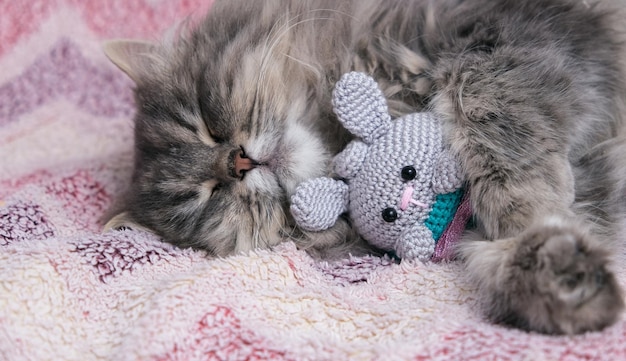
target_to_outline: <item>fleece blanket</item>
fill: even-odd
[[[9,360],[501,360],[626,360],[626,323],[621,320],[605,331],[570,337],[555,337],[529,333],[488,323],[480,310],[478,290],[463,278],[459,263],[395,263],[386,258],[354,257],[331,262],[317,261],[287,242],[273,250],[262,250],[214,260],[202,252],[173,247],[148,233],[129,230],[101,233],[102,220],[111,204],[129,182],[132,160],[132,83],[106,60],[101,50],[102,40],[114,38],[154,39],[176,22],[199,17],[210,8],[210,0],[120,0],[98,1],[68,0],[0,0],[0,359]],[[619,266],[619,282],[626,287],[626,272]]]

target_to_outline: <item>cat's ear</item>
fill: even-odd
[[[143,70],[151,66],[158,51],[157,46],[151,43],[147,42],[131,40],[112,40],[103,43],[103,49],[108,58],[119,68],[123,71],[136,83],[140,82],[141,75]]]

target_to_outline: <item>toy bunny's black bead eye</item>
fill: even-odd
[[[390,207],[385,209],[382,212],[382,216],[383,220],[389,223],[394,222],[398,217],[397,211],[393,208]]]
[[[404,166],[401,171],[401,178],[407,181],[415,179],[415,178],[417,174],[416,169],[412,166]]]

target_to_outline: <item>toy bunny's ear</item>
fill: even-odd
[[[337,154],[333,160],[334,165],[334,169],[338,176],[347,179],[354,178],[360,170],[364,161],[368,151],[368,146],[360,140],[352,140],[341,153]]]
[[[363,73],[355,72],[350,72],[342,76],[335,86],[333,93],[333,104],[335,113],[346,129],[355,135],[363,139],[366,143],[371,144],[374,139],[387,132],[390,125],[391,118],[388,111],[387,102],[382,92],[373,78]]]
[[[348,200],[348,185],[343,182],[329,178],[323,177],[308,180],[298,185],[294,194],[291,198],[291,203],[290,210],[297,224],[303,229],[307,231],[322,231],[331,228],[335,223],[341,214],[347,212]]]

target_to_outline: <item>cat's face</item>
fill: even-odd
[[[108,56],[135,81],[137,110],[135,119],[136,165],[127,210],[112,226],[136,223],[157,233],[172,243],[206,249],[216,255],[224,255],[279,243],[290,231],[286,201],[299,181],[325,173],[330,155],[318,132],[312,125],[320,115],[316,108],[306,106],[310,96],[310,88],[301,71],[287,64],[288,58],[269,52],[265,41],[239,43],[235,41],[227,43],[213,42],[209,39],[193,39],[189,42],[179,42],[168,49],[144,43],[120,42],[108,44],[107,51]]]

